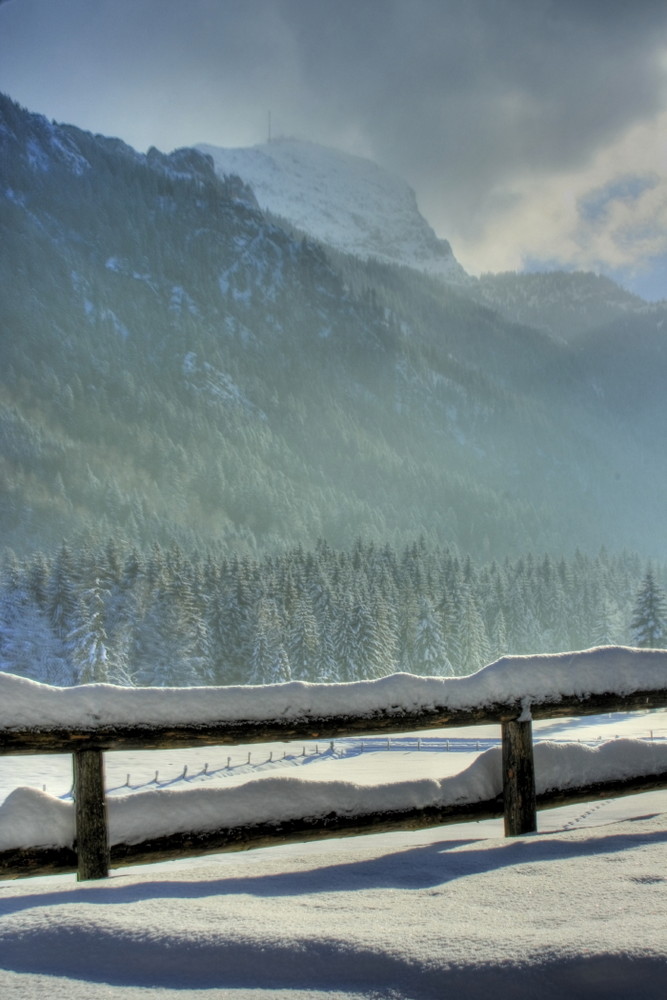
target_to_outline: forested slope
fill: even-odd
[[[586,355],[545,330],[527,326],[487,301],[412,270],[346,258],[299,237],[258,211],[252,192],[237,179],[217,177],[208,158],[192,150],[141,155],[120,142],[48,122],[4,98],[0,99],[0,194],[2,374],[0,389],[0,524],[5,545],[21,555],[42,547],[52,552],[64,538],[98,544],[110,537],[146,546],[218,547],[242,555],[281,551],[295,544],[349,546],[356,536],[400,547],[418,537],[486,557],[533,551],[596,551],[601,544],[661,556],[666,480],[658,434],[648,439],[644,431],[659,402],[645,398],[639,422],[605,389],[623,376],[608,353],[600,373],[595,349]],[[651,470],[647,489],[636,486]]]

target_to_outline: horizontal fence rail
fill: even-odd
[[[522,700],[462,710],[443,707],[413,713],[390,708],[367,715],[352,714],[284,720],[232,721],[218,724],[153,726],[145,725],[110,726],[101,724],[81,729],[51,727],[9,728],[0,729],[0,755],[68,753],[73,755],[76,838],[73,848],[26,848],[0,852],[0,879],[77,870],[79,880],[105,878],[112,867],[291,842],[404,829],[415,829],[504,816],[505,834],[510,837],[535,831],[537,809],[667,787],[667,773],[626,780],[610,781],[536,795],[531,720],[605,714],[667,707],[667,688],[622,695],[612,692],[581,697],[567,697],[531,704],[529,713]],[[236,745],[348,736],[400,733],[491,724],[501,724],[503,794],[490,801],[388,813],[347,816],[337,814],[200,833],[176,834],[134,845],[120,844],[109,847],[103,772],[104,751],[166,749],[215,745]]]
[[[353,714],[284,720],[238,721],[212,724],[97,726],[78,729],[53,727],[7,728],[0,730],[0,754],[24,755],[73,753],[80,750],[127,751],[132,750],[177,749],[211,745],[222,746],[332,738],[359,735],[371,735],[502,724],[519,718],[525,708],[520,698],[509,704],[488,704],[481,708],[462,709],[438,708],[413,713],[390,709],[370,715]],[[535,720],[636,711],[667,707],[667,689],[640,691],[621,696],[613,692],[582,697],[567,697],[530,705],[530,717]]]
[[[191,856],[202,856],[224,852],[237,852],[259,848],[331,838],[424,829],[457,823],[476,822],[498,818],[504,815],[504,801],[501,795],[492,800],[405,812],[359,815],[348,817],[337,815],[228,828],[212,831],[181,833],[155,838],[136,844],[119,844],[110,846],[107,864],[109,869],[175,860]],[[80,860],[75,847],[55,848],[24,848],[0,852],[0,877],[6,879],[45,875],[73,873],[80,871]],[[555,790],[536,796],[536,806],[539,810],[663,789],[667,786],[667,771],[658,774],[598,783],[562,790]]]

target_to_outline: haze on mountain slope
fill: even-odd
[[[191,149],[140,154],[122,142],[51,122],[1,98],[0,143],[5,173],[0,199],[2,322],[9,333],[2,343],[2,467],[7,488],[0,507],[4,542],[20,554],[78,535],[98,544],[113,535],[144,545],[157,541],[250,554],[325,540],[346,547],[357,537],[400,546],[419,537],[487,558],[522,552],[626,547],[660,557],[665,499],[664,306],[642,303],[591,276],[509,276],[501,282],[453,283],[414,268],[415,232],[430,233],[406,187],[361,160],[306,147],[320,165],[291,189],[313,213],[324,215],[323,191],[351,192],[359,176],[371,179],[380,195],[356,194],[351,204],[368,210],[354,232],[380,231],[380,246],[402,245],[403,266],[359,257],[305,237],[260,210],[257,194],[237,177],[220,179],[207,156]]]

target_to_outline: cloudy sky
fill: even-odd
[[[0,89],[31,110],[97,132],[120,137],[142,151],[153,145],[166,151],[200,141],[228,147],[264,142],[270,110],[273,133],[308,139],[370,157],[404,177],[416,191],[422,212],[471,273],[548,265],[588,268],[610,274],[649,297],[667,297],[667,2],[661,0],[123,0],[0,0]]]

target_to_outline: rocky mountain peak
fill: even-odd
[[[260,207],[285,220],[308,236],[345,253],[405,266],[457,283],[465,283],[469,278],[454,256],[448,241],[438,238],[419,211],[414,192],[406,182],[367,159],[308,142],[294,139],[281,139],[252,147],[231,149],[201,144],[196,148],[212,157],[217,173],[222,176],[237,175],[252,187]]]

